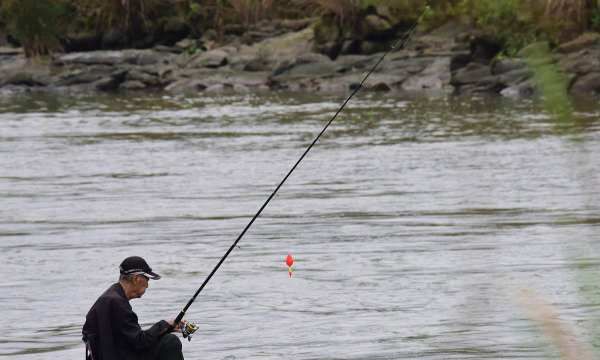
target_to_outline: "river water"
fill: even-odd
[[[182,344],[186,359],[558,359],[561,347],[547,337],[531,309],[547,307],[561,319],[561,327],[585,347],[600,350],[600,106],[593,102],[577,104],[572,119],[556,120],[534,102],[515,102],[500,99],[406,98],[366,94],[354,99],[269,205],[198,298],[186,316],[201,326],[194,340]],[[164,318],[174,318],[277,184],[339,106],[342,97],[307,94],[278,94],[259,96],[180,97],[118,95],[101,97],[33,95],[0,97],[0,357],[15,359],[82,359],[81,327],[91,303],[117,278],[119,261],[129,255],[142,255],[164,279],[152,282],[144,297],[131,302],[144,327]],[[289,252],[297,259],[290,279],[284,260]]]

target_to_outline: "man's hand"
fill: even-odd
[[[167,322],[170,326],[172,329],[172,331],[177,331],[177,332],[181,331],[182,326],[184,326],[185,322],[183,320],[176,324],[175,325],[174,320],[167,320]]]

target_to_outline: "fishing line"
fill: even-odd
[[[355,87],[348,98],[343,102],[341,106],[327,123],[321,131],[315,138],[270,195],[252,218],[237,238],[222,257],[192,297],[174,320],[174,324],[178,324],[183,318],[186,312],[210,280],[252,225],[289,177],[308,153],[318,141],[338,115],[344,109],[346,105],[364,85],[369,76],[373,73],[389,53],[398,48],[403,48],[414,33],[418,25],[429,7],[427,1],[420,15],[414,23],[405,34],[392,45],[379,59],[373,66],[362,80],[359,85]]]

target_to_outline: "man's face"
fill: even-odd
[[[133,280],[134,290],[133,298],[140,298],[145,292],[148,287],[149,280],[146,276],[142,275],[136,275]]]

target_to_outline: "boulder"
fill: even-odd
[[[216,49],[212,50],[198,54],[192,57],[187,64],[187,67],[196,68],[218,68],[224,66],[228,64],[228,53],[222,49]]]
[[[517,59],[504,59],[493,62],[491,69],[492,74],[497,75],[502,74],[527,67],[527,64],[523,60]]]
[[[281,75],[291,77],[322,77],[334,74],[336,70],[335,64],[331,62],[317,62],[313,63],[303,63],[295,66],[286,72]]]
[[[101,79],[97,81],[93,84],[96,90],[103,91],[107,92],[117,90],[126,77],[127,71],[123,70],[117,70],[108,76]]]
[[[533,78],[533,71],[528,68],[516,68],[514,70],[502,73],[498,77],[499,82],[505,86],[510,87],[515,85],[520,84],[529,79]]]
[[[73,86],[75,85],[92,83],[101,79],[109,75],[112,70],[112,68],[108,66],[102,66],[97,65],[93,66],[89,66],[84,68],[76,68],[68,69],[64,71],[57,76],[55,83],[58,86]]]
[[[270,62],[263,60],[265,59],[256,58],[251,60],[243,66],[243,70],[246,71],[252,72],[261,71],[266,71],[270,70],[272,66]]]
[[[171,93],[178,94],[191,93],[195,93],[203,91],[207,88],[206,84],[200,79],[180,79],[166,86],[164,90]]]
[[[25,69],[24,70],[9,74],[8,76],[0,78],[0,86],[12,85],[19,86],[35,87],[36,86],[47,86],[51,82],[49,76],[35,72],[29,71]]]
[[[573,73],[579,75],[583,75],[592,72],[600,72],[600,51],[591,49],[585,49],[574,53],[570,54],[560,60],[560,65],[563,70],[569,73]]]
[[[126,80],[130,82],[134,81],[135,82],[140,82],[147,86],[158,87],[161,83],[158,76],[155,74],[148,73],[138,69],[132,69],[127,73]]]
[[[389,21],[384,18],[374,14],[370,14],[372,15],[367,15],[364,19],[364,24],[365,38],[370,39],[377,39],[383,35],[391,33],[394,29],[392,25]]]
[[[455,86],[454,93],[458,95],[466,95],[483,94],[481,93],[490,94],[496,94],[501,92],[505,87],[499,82],[497,77],[493,76],[488,76],[481,79],[475,83],[471,83],[456,87]]]
[[[575,39],[571,41],[562,44],[556,49],[560,53],[570,53],[579,51],[593,46],[600,43],[600,33],[584,33]]]
[[[184,51],[188,51],[200,48],[199,43],[197,39],[195,39],[186,38],[179,41],[174,46]]]
[[[442,90],[448,87],[450,83],[450,57],[446,58],[442,58],[436,59],[420,73],[412,76],[405,80],[402,84],[402,89],[408,91]]]
[[[464,67],[471,62],[472,58],[470,53],[466,53],[462,52],[456,54],[451,57],[450,64],[450,71],[453,72],[459,69]]]
[[[372,56],[364,55],[344,55],[337,58],[335,62],[336,68],[336,73],[351,73],[357,70],[363,70],[372,67],[377,60]]]
[[[331,59],[326,56],[322,54],[316,53],[305,53],[300,55],[296,58],[295,65],[314,63],[331,63]]]
[[[24,53],[23,48],[21,47],[17,48],[13,47],[0,47],[0,56],[8,56],[23,55]]]
[[[128,80],[120,84],[119,88],[121,89],[128,90],[139,90],[146,89],[147,85],[144,83],[140,81],[132,80]]]
[[[299,19],[293,20],[285,19],[281,21],[279,25],[283,28],[290,31],[299,31],[306,28],[307,27],[315,22],[315,20],[311,18],[306,18],[308,19]]]
[[[168,55],[150,50],[101,50],[103,51],[82,52],[59,55],[53,58],[53,65],[70,65],[74,64],[93,65],[110,65],[112,66],[122,64],[147,65],[151,65],[159,63]]]
[[[399,89],[406,78],[405,74],[401,75],[384,73],[373,73],[367,80],[364,85],[365,89],[373,91],[389,91],[393,89]],[[363,75],[362,74],[358,76],[347,76],[351,81],[350,86],[354,83],[360,83]]]
[[[488,77],[492,75],[491,71],[489,66],[474,62],[472,62],[452,74],[451,85],[457,85],[472,84],[477,83]]]
[[[587,95],[594,95],[600,93],[600,72],[594,72],[582,76],[576,79],[571,88],[571,92],[576,94]]]
[[[500,91],[500,93],[503,97],[514,98],[529,98],[534,96],[537,92],[536,87],[533,81],[528,80],[518,84],[507,87]]]

